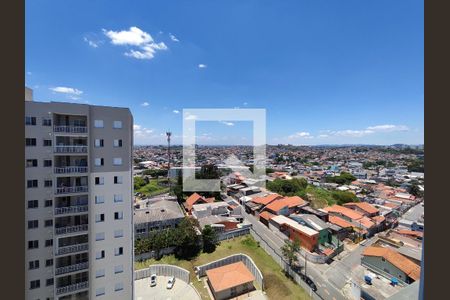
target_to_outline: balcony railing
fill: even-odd
[[[56,289],[56,293],[57,295],[64,294],[80,290],[87,289],[89,285],[88,282],[89,281],[85,281],[83,282],[82,282],[65,286],[57,288]]]
[[[54,168],[54,172],[57,174],[76,173],[85,173],[88,171],[88,167],[86,166],[68,166],[64,167],[56,167]]]
[[[88,192],[88,187],[87,185],[85,186],[80,186],[64,187],[60,187],[56,188],[55,194],[64,194],[79,193],[83,193]]]
[[[55,233],[59,235],[63,234],[67,234],[79,232],[86,231],[88,230],[88,224],[85,224],[81,225],[70,226],[55,228]]]
[[[75,264],[57,268],[55,270],[55,274],[58,275],[64,274],[77,271],[83,270],[88,268],[89,266],[89,262],[84,262],[76,264]]]
[[[79,126],[55,125],[54,128],[54,132],[59,133],[87,133],[87,129],[88,130],[86,126]]]
[[[61,247],[57,248],[56,253],[56,255],[65,255],[67,254],[79,252],[86,251],[89,249],[89,244],[87,243],[82,243],[84,244],[79,244]]]
[[[55,146],[54,148],[54,152],[57,153],[87,153],[88,149],[88,147],[83,145],[77,146],[66,145],[62,146]]]
[[[78,206],[74,206],[55,208],[54,210],[54,214],[56,215],[67,214],[80,213],[88,211],[88,205],[76,205]]]

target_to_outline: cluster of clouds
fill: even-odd
[[[319,135],[315,136],[312,135],[308,132],[303,131],[301,132],[297,132],[293,134],[288,136],[288,140],[303,139],[323,138],[336,137],[342,137],[359,138],[363,137],[377,133],[400,132],[409,131],[408,127],[404,125],[398,125],[386,124],[382,125],[370,126],[364,129],[355,130],[351,129],[341,130],[322,130]]]
[[[55,93],[66,95],[69,98],[73,100],[78,100],[80,99],[82,94],[84,92],[75,88],[60,86],[56,87],[53,87],[49,89]]]

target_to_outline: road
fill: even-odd
[[[342,300],[346,299],[339,289],[330,283],[327,278],[323,275],[321,271],[317,270],[312,263],[308,262],[307,265],[307,276],[311,278],[316,285],[318,289],[316,293],[323,299],[338,300]],[[246,220],[250,222],[254,231],[265,241],[266,241],[273,250],[282,258],[281,248],[284,244],[284,241],[287,237],[284,239],[260,222],[252,215],[248,214],[243,210],[243,215],[245,216]],[[303,257],[299,255],[299,262],[302,267],[306,266],[305,265],[305,261]]]

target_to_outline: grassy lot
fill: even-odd
[[[148,197],[155,196],[161,194],[166,193],[170,190],[169,189],[167,185],[167,179],[151,179],[148,184],[145,185],[134,191],[144,194]]]
[[[243,253],[249,255],[253,260],[261,271],[263,275],[265,284],[265,290],[269,299],[281,299],[285,300],[294,299],[311,299],[306,291],[285,276],[281,268],[257,243],[249,234],[248,235],[222,242],[213,253],[202,253],[196,258],[190,261],[176,259],[173,255],[165,256],[160,260],[151,259],[144,262],[135,262],[135,269],[140,269],[145,268],[152,264],[170,264],[179,266],[190,271],[192,281],[204,300],[209,299],[208,293],[204,287],[203,282],[199,282],[195,276],[194,267],[200,265],[237,253]]]

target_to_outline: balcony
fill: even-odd
[[[61,146],[55,146],[54,149],[54,153],[87,153],[88,149],[88,147],[84,145],[65,145]]]
[[[56,174],[60,174],[77,173],[87,173],[88,171],[88,167],[86,166],[67,166],[65,167],[56,167],[55,166],[54,171]]]
[[[56,275],[60,275],[77,271],[88,269],[89,265],[89,262],[83,262],[81,263],[75,264],[57,268],[55,269],[55,273]]]
[[[67,194],[80,193],[84,193],[88,192],[88,186],[86,185],[84,186],[78,186],[64,187],[60,187],[56,188],[55,193],[56,194]]]
[[[88,282],[89,281],[85,281],[83,282],[82,282],[65,286],[57,288],[56,289],[56,294],[59,295],[73,292],[85,289],[87,289],[89,285]]]
[[[67,255],[67,254],[79,252],[86,251],[89,249],[89,245],[88,243],[84,243],[82,244],[78,244],[67,246],[57,248],[56,253],[56,255]]]
[[[54,209],[54,213],[55,215],[70,214],[80,213],[88,211],[88,205],[79,205],[75,206],[72,206],[56,208]]]
[[[55,133],[87,133],[88,129],[87,130],[87,126],[81,126],[55,125],[54,128],[53,127]]]
[[[81,232],[86,231],[88,231],[88,224],[84,224],[82,225],[69,226],[63,227],[55,228],[55,233],[58,235],[68,234]]]

